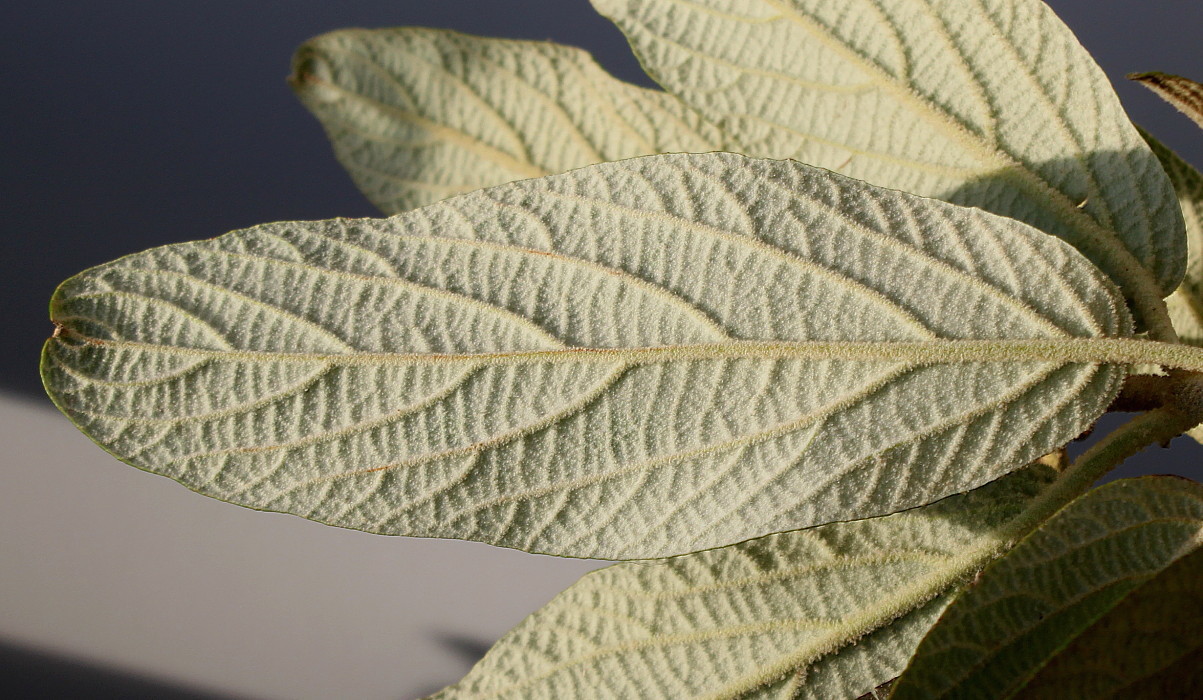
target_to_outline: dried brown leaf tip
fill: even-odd
[[[1180,76],[1160,72],[1131,73],[1127,77],[1144,85],[1164,99],[1203,128],[1203,84]]]

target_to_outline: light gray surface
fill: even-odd
[[[218,692],[260,698],[407,698],[456,680],[467,668],[466,661],[445,643],[449,638],[490,642],[597,563],[542,557],[466,542],[390,538],[327,527],[290,516],[255,512],[201,497],[168,480],[126,467],[98,449],[46,403],[0,395],[0,563],[0,639]]]

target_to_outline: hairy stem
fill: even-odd
[[[1140,285],[1133,287],[1137,292],[1131,302],[1136,311],[1147,326],[1149,337],[1158,341],[1174,344],[1181,342],[1171,321],[1165,301],[1162,297],[1162,293],[1157,287],[1151,276],[1146,272],[1143,276],[1137,275],[1140,279]]]
[[[1094,483],[1125,460],[1151,444],[1165,444],[1197,424],[1197,418],[1172,406],[1165,406],[1138,416],[1106,436],[1075,460],[1050,487],[1030,504],[1025,511],[1008,526],[1006,534],[1017,540],[1037,527],[1057,511],[1089,490]]]

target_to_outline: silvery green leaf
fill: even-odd
[[[910,666],[894,686],[893,699],[1052,697],[1145,697],[1152,687],[1175,691],[1158,697],[1192,697],[1179,682],[1203,683],[1197,668],[1178,678],[1162,675],[1185,655],[1198,659],[1202,638],[1196,630],[1179,639],[1145,645],[1115,633],[1123,628],[1152,637],[1170,633],[1183,621],[1174,622],[1168,599],[1149,601],[1148,595],[1170,595],[1183,590],[1183,577],[1199,571],[1198,550],[1203,542],[1203,485],[1174,477],[1147,477],[1113,482],[1091,492],[1070,504],[1000,559],[988,566],[973,584],[954,601],[920,645]],[[1074,677],[1074,671],[1118,656],[1126,660],[1108,668],[1103,678]],[[1198,578],[1191,581],[1194,604],[1182,611],[1187,615],[1200,613]],[[1056,695],[1068,683],[1075,689],[1068,695]],[[1098,656],[1088,659],[1079,656],[1091,648]],[[1132,618],[1143,610],[1144,620]]]
[[[604,72],[585,51],[547,42],[486,39],[443,30],[399,28],[376,30],[342,30],[316,37],[297,50],[291,82],[298,97],[324,125],[338,158],[371,201],[388,214],[406,211],[456,194],[515,180],[552,174],[595,163],[666,152],[705,152],[718,150],[720,134],[672,96],[620,82]]]
[[[1156,160],[1129,121],[1105,75],[1071,33],[1041,0],[593,0],[594,6],[624,31],[649,74],[723,131],[733,151],[761,157],[794,158],[877,184],[977,207],[1020,220],[1065,239],[1111,275],[1120,286],[1152,307],[1180,283],[1186,252],[1174,194]]]
[[[44,350],[44,380],[53,399],[85,432],[120,458],[223,500],[373,532],[472,539],[538,552],[601,558],[652,558],[697,551],[784,530],[896,512],[982,485],[1068,442],[1102,414],[1141,349],[1165,345],[1134,339],[1118,290],[1072,247],[1013,220],[873,186],[791,161],[759,161],[729,154],[655,156],[605,164],[463,195],[389,219],[272,223],[202,242],[165,246],[92,269],[63,283],[51,303],[58,331]]]
[[[1051,469],[1028,469],[967,494],[894,515],[768,536],[736,545],[657,562],[619,564],[588,574],[504,636],[462,681],[434,696],[441,700],[480,698],[753,698],[833,700],[857,698],[899,674],[922,637],[948,603],[955,589],[1006,541],[1001,531],[1051,479]]]

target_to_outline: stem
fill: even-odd
[[[1142,412],[1156,409],[1165,405],[1171,401],[1175,382],[1173,377],[1156,375],[1138,374],[1127,377],[1119,394],[1109,407],[1107,411],[1132,412]]]
[[[1196,425],[1198,420],[1173,407],[1162,407],[1136,417],[1106,436],[1080,456],[1050,487],[1039,496],[1007,527],[1004,537],[1018,539],[1026,535],[1045,521],[1057,511],[1089,490],[1094,483],[1125,460],[1152,444],[1164,444]]]
[[[1149,337],[1158,341],[1174,344],[1181,342],[1171,321],[1165,301],[1161,296],[1162,293],[1147,272],[1141,279],[1141,285],[1132,288],[1136,291],[1131,300],[1132,304],[1147,327]]]

